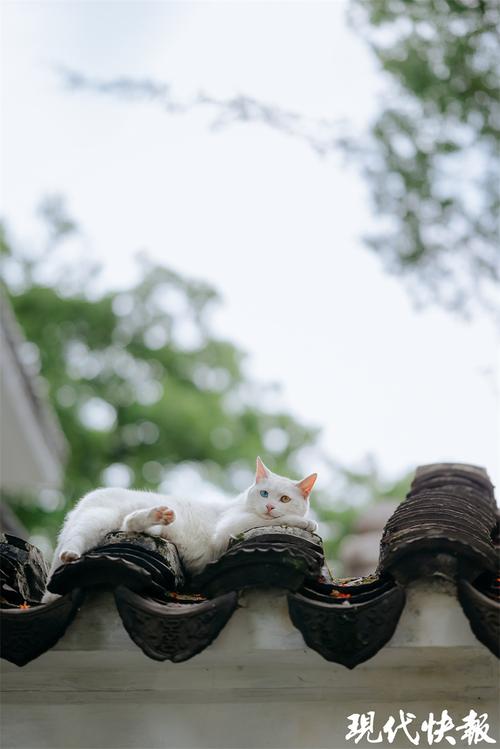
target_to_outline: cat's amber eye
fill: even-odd
[[[289,496],[285,495],[284,495],[280,497],[280,501],[286,503],[291,501],[291,498]]]

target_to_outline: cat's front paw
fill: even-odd
[[[282,524],[289,527],[293,527],[312,532],[316,531],[319,525],[313,520],[303,518],[299,517],[288,517]]]
[[[317,530],[318,526],[317,522],[313,520],[307,519],[303,519],[301,523],[297,523],[296,526],[302,529],[310,532],[314,532]]]
[[[61,563],[66,564],[72,562],[80,558],[81,555],[77,552],[72,550],[63,550],[59,556]]]
[[[157,524],[168,525],[172,523],[175,519],[175,512],[167,506],[161,506],[152,509],[150,515],[153,524]]]

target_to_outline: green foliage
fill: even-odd
[[[315,446],[317,431],[301,424],[287,413],[264,410],[261,400],[276,388],[259,386],[246,377],[243,354],[232,344],[213,335],[208,322],[210,308],[219,301],[213,289],[201,282],[189,280],[142,258],[138,282],[129,289],[95,295],[95,271],[85,260],[79,265],[65,262],[64,239],[79,232],[59,199],[52,198],[43,202],[42,215],[48,225],[43,253],[37,256],[21,254],[0,225],[0,243],[7,294],[28,340],[37,347],[39,371],[70,447],[63,492],[42,492],[36,497],[11,496],[6,498],[29,531],[53,539],[66,512],[81,495],[106,482],[115,483],[117,473],[109,475],[109,466],[119,467],[132,486],[153,490],[168,488],[169,476],[180,465],[187,465],[201,474],[204,484],[234,494],[251,482],[256,454],[262,454],[271,468],[285,475],[298,475],[297,462],[302,448]],[[384,481],[373,462],[355,472],[325,460],[316,446],[316,457],[324,462],[322,491],[314,491],[314,510],[322,523],[327,557],[336,561],[342,538],[351,530],[360,511],[374,500],[392,498],[403,499],[409,480],[393,483]],[[275,447],[270,446],[269,435],[274,434]],[[51,259],[50,273],[45,267]]]
[[[382,218],[382,229],[368,240],[390,270],[411,279],[421,298],[433,298],[453,309],[467,310],[471,299],[478,299],[496,312],[497,284],[500,278],[500,259],[498,225],[500,198],[499,146],[500,134],[499,35],[500,3],[483,0],[354,0],[350,7],[352,26],[367,38],[390,84],[381,113],[374,123],[368,148],[359,149],[359,155],[366,170],[378,216]]]
[[[284,412],[267,412],[257,404],[265,389],[256,385],[245,376],[242,353],[232,344],[213,335],[207,321],[210,308],[218,300],[214,291],[204,283],[187,279],[143,259],[139,282],[126,291],[106,292],[95,299],[91,284],[82,267],[80,288],[69,285],[66,267],[49,283],[39,281],[47,255],[27,260],[11,250],[9,240],[2,234],[7,276],[18,280],[11,285],[10,301],[27,338],[39,348],[39,370],[46,383],[49,396],[71,449],[66,474],[64,501],[57,512],[45,513],[33,502],[21,503],[16,512],[31,529],[42,524],[44,530],[53,534],[67,509],[80,495],[106,482],[106,468],[119,465],[129,473],[131,485],[155,491],[168,476],[171,469],[186,460],[199,468],[207,480],[232,493],[240,491],[245,479],[251,479],[256,454],[262,453],[277,472],[295,475],[297,453],[315,440],[316,430],[304,426]],[[49,232],[51,253],[61,236],[51,225]],[[272,429],[277,448],[264,447]],[[66,226],[60,214],[55,224]]]

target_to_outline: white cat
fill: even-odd
[[[76,560],[84,553],[101,542],[106,533],[116,530],[145,532],[167,539],[175,544],[185,568],[191,573],[198,573],[210,562],[218,558],[227,547],[231,537],[256,526],[284,525],[315,531],[318,523],[306,517],[309,509],[309,496],[317,477],[315,473],[298,482],[272,473],[258,457],[255,483],[234,500],[205,501],[202,497],[187,499],[134,490],[106,488],[98,489],[84,496],[67,516],[60,534],[49,577],[60,564]],[[43,601],[53,600],[54,596],[47,592]]]

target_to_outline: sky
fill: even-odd
[[[188,97],[200,89],[219,97],[243,93],[311,117],[343,121],[354,134],[376,114],[385,84],[365,44],[345,23],[345,2],[114,2],[4,2],[2,18],[2,176],[1,213],[17,241],[36,248],[40,230],[35,210],[44,194],[64,194],[70,211],[82,226],[86,253],[104,264],[102,287],[124,287],[137,277],[134,257],[139,249],[178,272],[208,281],[219,291],[223,301],[214,317],[214,328],[248,353],[247,370],[256,381],[281,383],[281,403],[299,419],[322,429],[320,448],[335,460],[354,467],[372,454],[386,474],[393,477],[424,463],[446,461],[468,462],[485,466],[495,481],[500,482],[499,341],[492,322],[480,313],[468,322],[434,307],[416,311],[401,279],[388,275],[361,240],[374,223],[364,178],[335,154],[322,160],[303,142],[257,124],[238,124],[213,132],[208,112],[171,116],[153,102],[125,102],[86,92],[70,93],[62,85],[54,66],[63,65],[94,77],[131,76],[169,82],[179,97]]]

